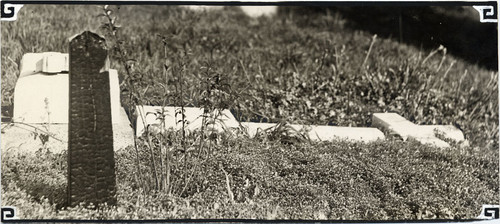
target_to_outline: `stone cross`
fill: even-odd
[[[87,31],[70,38],[69,61],[69,121],[68,144],[68,206],[74,206],[82,203],[87,204],[92,203],[96,205],[103,203],[110,205],[116,204],[116,191],[115,168],[113,145],[113,136],[110,97],[110,84],[108,70],[108,54],[105,39],[94,33]]]
[[[407,120],[403,117],[395,113],[374,113],[372,117],[372,126],[380,128],[387,131],[392,134],[399,136],[404,140],[411,139],[415,140],[423,144],[430,144],[442,148],[449,147],[449,144],[438,137],[438,135],[446,139],[452,140],[458,143],[466,141],[462,132],[462,131],[452,125],[417,125]]]

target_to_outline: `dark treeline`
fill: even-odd
[[[409,44],[426,49],[435,49],[441,45],[445,46],[450,54],[461,58],[471,63],[493,70],[497,70],[498,64],[497,23],[479,23],[479,14],[471,7],[467,8],[458,6],[434,7],[367,7],[289,7],[281,8],[279,13],[285,13],[303,16],[312,20],[317,15],[323,13],[338,13],[347,20],[347,25],[353,29],[358,29],[367,31],[383,37],[390,37],[403,42]]]

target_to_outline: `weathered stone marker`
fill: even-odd
[[[70,39],[69,60],[69,120],[68,143],[68,206],[74,206],[83,203],[92,203],[96,205],[103,203],[110,205],[116,204],[115,192],[116,193],[115,167],[113,145],[113,137],[110,96],[110,84],[107,66],[108,54],[105,39],[89,31],[86,31]]]

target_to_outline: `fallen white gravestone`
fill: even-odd
[[[294,131],[298,133],[303,132],[312,140],[322,141],[343,140],[350,140],[370,142],[380,139],[384,139],[384,134],[379,130],[375,128],[347,127],[324,126],[310,125],[287,125]],[[251,137],[255,137],[259,133],[274,131],[278,124],[272,123],[238,122],[229,110],[222,110],[213,128],[219,131],[241,128],[244,131]],[[137,122],[136,120],[136,135],[140,137],[148,127],[151,132],[156,133],[161,132],[159,125],[161,122],[160,115],[162,114],[160,106],[138,106],[136,109]],[[185,107],[185,119],[187,122],[185,126],[186,130],[192,131],[201,128],[203,120],[203,109],[195,107]],[[180,107],[164,107],[163,115],[165,118],[164,124],[165,130],[172,128],[179,131],[182,127],[182,115],[178,113]]]
[[[302,133],[306,135],[310,139],[314,141],[324,141],[347,140],[359,141],[368,142],[373,141],[380,140],[385,138],[384,134],[376,128],[362,127],[340,127],[336,126],[316,125],[287,125],[293,132]],[[242,127],[246,130],[250,137],[254,137],[259,133],[273,131],[279,126],[275,123],[263,123],[245,122],[241,122]]]
[[[12,124],[2,124],[3,132],[1,138],[1,144],[2,150],[12,149],[22,151],[34,151],[46,146],[56,153],[67,149],[69,108],[69,96],[68,55],[56,52],[47,52],[45,53],[29,53],[24,55],[21,62],[20,75],[15,86]],[[113,128],[114,148],[116,150],[133,144],[133,131],[125,111],[120,105],[120,94],[117,70],[109,69],[111,110]],[[38,138],[49,134],[49,141],[44,143]]]
[[[376,128],[364,127],[339,127],[335,126],[315,125],[308,126],[294,125],[290,125],[297,130],[303,129],[306,130],[311,140],[322,141],[345,140],[350,140],[368,142],[385,139],[384,135],[380,130]]]
[[[137,118],[136,123],[136,135],[140,137],[147,127],[150,131],[157,132],[162,130],[157,130],[162,121],[158,118],[164,117],[164,126],[166,130],[171,128],[175,130],[181,130],[182,126],[182,114],[180,113],[181,107],[164,107],[162,112],[162,106],[136,106],[136,113]],[[213,128],[218,131],[222,131],[231,128],[237,128],[239,125],[237,121],[229,110],[217,111],[213,112],[219,114],[212,114],[211,117],[216,119],[215,125],[209,125],[208,128]],[[203,109],[195,107],[184,107],[185,130],[193,131],[202,127],[203,121]]]
[[[405,140],[409,139],[413,139],[424,144],[431,144],[440,147],[449,147],[450,145],[445,141],[441,140],[438,136],[439,135],[444,138],[453,140],[457,142],[461,142],[465,141],[464,135],[459,129],[451,125],[417,125],[407,120],[403,117],[395,113],[374,113],[372,119],[372,126],[379,127],[400,136]]]

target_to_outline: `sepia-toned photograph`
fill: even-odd
[[[92,221],[265,222],[272,221],[305,222],[315,221],[404,222],[412,221],[473,222],[495,221],[500,216],[499,141],[499,78],[497,2],[310,2],[222,2],[114,1],[31,2],[1,1],[1,221]]]

